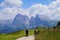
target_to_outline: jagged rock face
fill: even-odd
[[[42,19],[42,16],[41,16],[37,14],[36,15],[34,18],[33,16],[29,19],[26,15],[18,14],[17,14],[14,19],[13,21],[9,20],[2,21],[2,23],[0,20],[0,34],[2,32],[3,33],[14,32],[15,31],[28,29],[32,29],[38,27],[45,26],[43,27],[51,26],[49,27],[56,25],[56,21],[52,20],[51,20],[47,17],[46,17]],[[60,24],[60,23],[58,24],[59,26]]]
[[[37,14],[34,18],[33,15],[30,19],[29,24],[30,22],[30,27],[33,28],[38,27],[42,27],[42,26],[46,27],[50,26],[48,27],[55,26],[56,25],[56,21],[51,20],[47,17],[45,18],[41,18],[43,17]]]
[[[19,14],[17,14],[13,21],[13,22],[12,26],[13,24],[12,28],[16,28],[13,30],[16,30],[25,29],[29,27],[29,18],[27,16]]]
[[[30,25],[30,28],[35,28],[36,27],[35,24],[35,18],[32,16],[29,21]]]

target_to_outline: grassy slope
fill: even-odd
[[[8,34],[0,34],[0,40],[14,40],[21,37],[25,36],[25,31],[23,30],[21,31],[19,31]],[[29,35],[33,35],[33,30],[29,30]]]
[[[38,35],[37,33],[35,40],[60,40],[60,31],[56,31],[56,28],[54,32],[52,29],[49,29],[53,31],[49,31],[45,29],[44,28],[42,32],[41,30]],[[58,29],[57,28],[57,30],[58,30]],[[45,30],[46,31],[44,31],[44,30]]]

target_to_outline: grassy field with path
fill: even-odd
[[[0,34],[0,40],[16,40],[18,38],[26,36],[25,35],[25,30],[20,30],[22,31],[17,31],[12,33],[6,34]],[[29,30],[29,35],[33,35],[33,30]]]

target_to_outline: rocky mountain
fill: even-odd
[[[10,30],[9,30],[12,23],[12,20],[0,20],[0,33],[10,32]]]
[[[20,14],[17,14],[14,19],[15,20],[0,20],[0,33],[8,33],[20,30],[32,29],[38,27],[43,27],[41,26],[48,27],[52,27],[56,25],[57,23],[57,21],[55,20],[50,20],[49,17],[43,16],[45,15],[38,15],[37,13],[35,17],[32,16],[29,20],[28,16]]]
[[[17,14],[13,21],[12,26],[13,30],[21,30],[29,28],[29,18],[27,16],[19,14]]]
[[[34,28],[35,27],[43,27],[41,26],[48,27],[52,27],[56,25],[57,23],[57,21],[53,20],[51,20],[47,17],[45,15],[45,19],[44,17],[37,14],[35,17],[31,17],[30,20],[30,27]]]
[[[35,18],[32,16],[29,21],[30,27],[31,28],[35,28],[36,27],[35,24]]]

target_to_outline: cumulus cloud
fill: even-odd
[[[52,1],[54,2],[50,3],[49,7],[50,9],[54,9],[60,7],[60,0],[55,0],[57,1]]]
[[[4,2],[1,2],[0,6],[5,7],[21,7],[23,3],[21,0],[4,0]]]
[[[3,8],[5,9],[1,10],[1,14],[0,12],[1,15],[0,18],[3,19],[13,19],[18,13],[19,15],[19,13],[24,15],[24,10],[23,9],[14,7],[12,8],[6,7],[8,8]]]
[[[53,1],[52,3],[47,6],[48,5],[37,4],[33,5],[29,8],[26,10],[28,11],[27,14],[28,12],[30,16],[35,16],[37,14],[44,18],[45,20],[46,17],[50,19],[51,20],[53,20],[60,21],[60,15],[59,17],[60,13],[60,0],[55,0],[57,1]],[[42,16],[40,15],[44,15],[44,17]]]
[[[4,8],[1,10],[0,11],[0,20],[13,19],[18,13],[23,14],[24,14],[24,11],[21,7],[23,3],[21,0],[3,0],[5,1],[0,3],[0,7]]]
[[[38,4],[34,4],[36,5],[32,5],[30,8],[26,9],[27,13],[29,13],[28,17],[29,15],[31,17],[32,16],[36,16],[34,15],[39,14],[45,10],[47,10],[48,9],[46,5]]]
[[[5,0],[5,4],[8,5],[19,7],[21,6],[23,2],[20,0]]]
[[[30,18],[32,16],[36,17],[35,16],[36,14],[40,15],[40,17],[43,21],[45,18],[49,18],[51,20],[55,20],[60,21],[60,0],[58,0],[54,1],[47,6],[48,5],[38,4],[32,5],[32,6],[26,9],[25,10],[21,8],[22,4],[23,4],[22,0],[6,0],[0,4],[0,6],[4,7],[3,8],[0,12],[0,19],[13,19],[14,18],[16,14],[20,13],[21,14],[26,15]],[[42,18],[43,16],[43,20]]]

